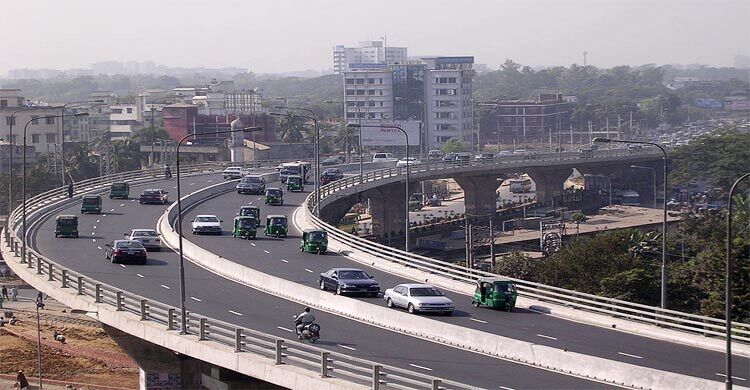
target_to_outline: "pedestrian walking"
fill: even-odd
[[[44,295],[40,290],[37,295],[36,301],[37,303],[41,303],[44,299]]]
[[[74,185],[72,181],[71,181],[68,186],[67,190],[68,194],[68,198],[72,198],[73,197],[74,189]]]
[[[29,383],[24,374],[23,371],[18,371],[17,380],[17,385],[18,385],[20,389],[28,389],[29,387]]]
[[[9,298],[8,294],[8,290],[7,290],[6,286],[2,286],[1,290],[0,291],[2,295],[2,297],[6,300],[10,299]]]
[[[18,291],[17,287],[13,286],[10,291],[10,297],[12,301],[17,301]]]

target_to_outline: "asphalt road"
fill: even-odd
[[[607,388],[603,384],[472,353],[388,331],[333,315],[317,312],[316,316],[322,327],[322,338],[318,345],[331,351],[367,359],[485,388],[525,389],[529,388],[562,389]],[[31,245],[61,265],[85,274],[102,282],[174,306],[179,304],[178,257],[173,251],[150,252],[148,264],[144,266],[122,265],[112,264],[104,258],[103,244],[122,237],[130,228],[152,228],[167,206],[139,205],[136,200],[111,200],[104,198],[102,215],[81,215],[79,222],[80,239],[54,238],[54,215],[32,228],[35,238]],[[289,339],[294,339],[292,317],[303,309],[299,304],[268,295],[224,279],[186,262],[186,292],[188,309],[192,312]],[[231,238],[227,231],[223,237],[205,237],[246,250],[244,257],[251,253],[260,254],[252,257],[254,262],[281,267],[282,261],[258,248],[257,253],[249,242]],[[185,193],[222,181],[219,174],[185,177],[182,183]],[[170,197],[174,201],[176,181],[172,180],[158,184],[139,185],[131,187],[131,197],[136,197],[143,188],[163,188],[171,192]],[[288,248],[285,242],[260,239],[256,243],[266,242],[269,248]],[[78,214],[79,205],[74,205],[58,212]],[[295,256],[288,259],[290,265],[297,264],[308,257]],[[310,275],[293,279],[306,283]],[[245,203],[258,197],[247,196],[242,198]],[[220,207],[227,210],[236,208],[227,204]],[[231,220],[233,212],[224,216],[225,221]],[[282,206],[279,210],[292,210],[292,206]],[[337,259],[333,255],[324,258]]]
[[[188,211],[183,220],[183,230],[189,240],[223,257],[263,272],[308,286],[318,288],[319,274],[332,267],[357,267],[375,276],[380,283],[382,291],[401,283],[414,282],[361,264],[332,252],[322,256],[299,252],[300,233],[291,225],[292,213],[304,200],[314,186],[308,185],[304,193],[284,192],[284,206],[267,206],[260,195],[240,195],[234,192],[210,199]],[[474,308],[467,296],[446,292],[456,305],[456,310],[451,317],[432,315],[433,319],[530,342],[612,360],[719,381],[723,381],[724,363],[724,353],[701,349],[562,319],[519,308],[512,313],[482,308]],[[231,237],[232,221],[240,206],[249,204],[260,206],[263,221],[268,214],[286,214],[290,221],[290,234],[284,239],[265,237],[259,232],[258,239],[249,241]],[[214,214],[224,221],[224,232],[222,236],[190,235],[190,222],[196,214]],[[733,375],[741,379],[735,381],[740,385],[747,385],[750,377],[750,359],[735,355]],[[354,297],[353,298],[379,305],[386,305],[382,298]]]

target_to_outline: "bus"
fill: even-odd
[[[308,175],[311,168],[311,164],[307,162],[291,162],[289,163],[283,163],[279,172],[279,176],[282,183],[285,183],[289,176],[296,175],[302,177],[304,183],[308,183]]]

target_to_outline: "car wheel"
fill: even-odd
[[[471,302],[473,306],[478,308],[479,306],[480,308],[480,303],[477,301],[472,300],[474,301]]]
[[[452,311],[447,311],[443,314],[446,316],[450,316],[452,315]]]
[[[341,285],[338,285],[336,289],[336,294],[338,295],[342,295],[343,292],[342,289]]]
[[[319,284],[320,289],[324,291],[326,290],[325,283],[323,280],[320,280],[320,286]]]
[[[300,248],[300,252],[304,252],[304,248],[302,245]]]
[[[55,238],[58,238],[59,236],[56,232],[55,234]]]
[[[379,293],[375,292],[371,293],[370,296],[374,298],[378,297]]]
[[[413,304],[409,303],[407,309],[410,314],[415,314],[417,312]]]
[[[78,238],[79,236],[79,235],[77,232],[73,234],[73,238]]]
[[[161,247],[157,247],[153,249],[156,251],[157,252],[161,252]]]
[[[391,298],[388,298],[386,301],[386,306],[389,308],[395,308],[395,306]]]

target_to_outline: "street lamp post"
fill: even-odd
[[[179,270],[180,302],[181,319],[180,334],[187,334],[187,314],[186,312],[184,260],[183,247],[182,221],[181,189],[180,180],[180,159],[179,157],[180,147],[185,140],[197,134],[188,134],[180,139],[177,144],[176,151],[176,169],[177,191],[177,206],[178,210],[177,221],[179,259]],[[207,133],[202,133],[202,135],[209,134],[215,135],[239,132],[249,132],[260,131],[262,127],[248,127],[241,129],[235,129],[215,131]]]
[[[37,330],[37,366],[38,374],[39,390],[43,390],[42,375],[42,362],[41,341],[41,337],[40,316],[39,309],[45,307],[44,303],[39,300],[23,297],[18,297],[15,299],[22,301],[27,301],[35,303],[36,314]]]
[[[22,164],[22,241],[21,261],[26,262],[27,223],[26,200],[26,161],[27,137],[27,129],[29,124],[34,121],[37,120],[52,118],[61,118],[61,115],[50,115],[48,116],[44,116],[28,120],[24,126],[23,137]],[[80,117],[88,116],[88,113],[78,113],[73,116]]]
[[[398,129],[404,134],[406,141],[406,176],[405,185],[406,193],[405,197],[406,201],[405,210],[405,251],[409,252],[409,227],[410,223],[409,218],[409,200],[410,196],[409,191],[409,174],[411,167],[411,162],[409,158],[409,140],[408,133],[400,127],[396,125],[363,125],[351,123],[346,126],[351,128],[355,127],[359,127],[361,132],[361,127],[376,128],[385,128]]]
[[[314,153],[315,175],[315,183],[316,203],[315,212],[316,216],[319,216],[320,202],[320,135],[316,113],[310,109],[304,108],[291,107],[273,106],[277,108],[289,110],[296,110],[305,111],[311,113],[311,116],[299,115],[295,115],[298,117],[308,119],[313,121],[315,130],[315,149]],[[280,116],[290,116],[290,114],[274,113],[273,112],[269,115]]]
[[[592,140],[592,142],[611,143],[615,143],[638,144],[654,146],[658,148],[663,153],[663,178],[664,182],[663,186],[664,196],[663,203],[662,240],[662,253],[661,276],[661,280],[660,307],[665,310],[667,303],[666,298],[666,246],[667,224],[667,182],[668,178],[667,163],[667,154],[665,149],[659,144],[645,141],[637,141],[613,139],[607,138],[597,137]]]
[[[656,173],[656,169],[655,169],[651,167],[636,165],[631,165],[630,168],[639,169],[647,169],[652,171],[653,175],[653,187],[654,191],[653,198],[653,203],[654,207],[657,207],[657,184]]]
[[[13,128],[15,124],[15,115],[20,112],[25,111],[33,110],[39,107],[26,107],[15,111],[10,114],[9,134],[8,141],[10,146],[9,155],[9,171],[8,190],[9,192],[8,209],[9,216],[13,209],[13,153],[14,147],[13,132]],[[11,221],[8,219],[8,224]]]
[[[726,225],[727,234],[726,241],[726,251],[725,294],[726,349],[725,363],[726,367],[725,372],[726,376],[725,379],[726,389],[731,390],[733,385],[732,378],[732,369],[731,340],[732,336],[731,329],[732,289],[732,281],[731,274],[733,266],[732,261],[732,200],[734,192],[740,182],[749,177],[750,173],[746,173],[734,182],[729,192],[728,199],[728,209]]]

